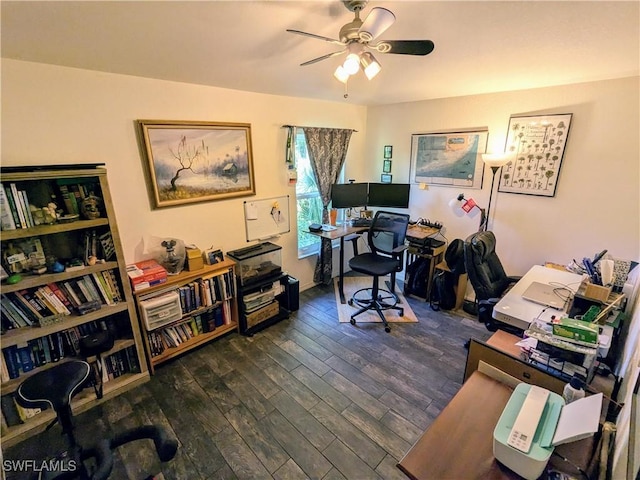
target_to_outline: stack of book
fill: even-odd
[[[152,357],[160,355],[168,348],[175,348],[192,338],[202,334],[214,331],[218,327],[230,323],[231,316],[230,311],[229,300],[218,304],[214,307],[208,309],[176,324],[148,332],[147,334]]]
[[[110,270],[95,272],[80,277],[58,282],[53,282],[39,287],[25,289],[0,295],[2,307],[1,311],[2,325],[3,330],[36,325],[42,326],[58,320],[73,313],[81,315],[99,309],[103,305],[112,305],[122,301],[122,295],[114,272]]]

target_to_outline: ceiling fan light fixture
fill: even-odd
[[[363,70],[365,74],[369,80],[373,79],[381,70],[381,66],[375,58],[370,52],[366,52],[362,54],[360,59]]]
[[[342,83],[346,84],[350,76],[343,67],[342,65],[339,65],[336,70],[335,69],[334,76],[335,78]]]
[[[368,42],[379,36],[391,26],[395,21],[396,17],[392,12],[384,8],[378,7],[374,7],[370,12],[358,31],[359,38],[364,41]]]

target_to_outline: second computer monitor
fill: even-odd
[[[390,183],[369,183],[368,190],[368,201],[367,206],[372,207],[383,207],[404,208],[408,208],[409,204],[410,190],[410,184]]]
[[[331,196],[332,208],[353,208],[366,206],[368,197],[368,183],[350,183],[346,184],[332,184]]]

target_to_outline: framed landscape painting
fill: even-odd
[[[481,156],[486,150],[488,135],[488,130],[451,131],[449,132],[417,134],[412,135],[411,150],[411,159],[412,177],[414,182],[435,185],[463,187],[480,189],[482,185],[484,166]]]
[[[551,197],[555,196],[560,169],[562,163],[571,122],[572,114],[554,114],[550,115],[522,116],[514,116],[510,118],[505,151],[514,155],[514,159],[502,167],[501,177],[498,191]]]
[[[154,208],[168,207],[192,203],[225,199],[235,197],[255,195],[255,191],[250,124],[152,120],[138,120],[139,132],[143,143],[150,193]]]

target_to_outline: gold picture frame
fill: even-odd
[[[153,120],[137,120],[144,156],[150,196],[154,209],[244,196],[255,195],[255,188],[251,134],[251,125],[246,123],[231,123]]]

